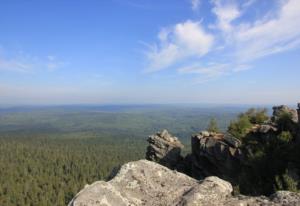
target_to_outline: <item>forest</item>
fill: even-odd
[[[186,150],[189,150],[190,135],[206,128],[211,118],[216,118],[220,130],[225,130],[230,122],[240,111],[244,111],[245,107],[206,107],[184,106],[121,106],[79,107],[69,106],[64,107],[19,108],[0,109],[0,205],[11,206],[17,205],[22,206],[66,205],[76,193],[86,185],[99,180],[105,180],[113,169],[126,162],[144,158],[147,143],[146,138],[150,135],[164,128],[168,129],[186,145]]]

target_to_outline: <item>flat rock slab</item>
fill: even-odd
[[[156,163],[146,160],[139,160],[141,161],[131,162],[123,165],[115,177],[111,180],[107,182],[103,181],[99,181],[87,186],[74,197],[68,206],[137,206],[141,205],[148,206],[196,206],[233,205],[231,206],[240,205],[300,205],[299,194],[295,193],[285,192],[278,195],[274,194],[271,199],[264,197],[249,197],[243,196],[235,197],[231,196],[232,188],[231,184],[217,177],[209,177],[200,182],[186,175],[169,169]]]

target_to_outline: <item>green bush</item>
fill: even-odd
[[[287,190],[295,192],[297,192],[299,191],[297,187],[298,183],[292,178],[289,176],[288,171],[287,169],[284,174],[276,176],[276,184],[277,190]]]
[[[212,118],[209,123],[208,128],[207,126],[207,131],[212,132],[219,132],[220,131],[218,127],[217,122],[215,118]]]
[[[228,132],[235,137],[239,139],[243,139],[241,138],[245,137],[249,130],[252,126],[251,122],[250,121],[248,116],[243,114],[241,114],[238,119],[239,120],[233,121],[231,122],[228,128]]]
[[[288,112],[281,112],[281,115],[280,113],[278,120],[277,118],[276,122],[278,126],[281,131],[288,131],[292,130],[293,126],[294,128],[294,123],[292,121],[292,114]]]
[[[280,141],[284,143],[286,143],[290,142],[293,138],[292,134],[288,131],[282,131],[277,137],[279,141]]]
[[[267,114],[267,109],[263,108],[265,109],[259,109],[251,108],[244,114],[248,116],[249,120],[252,124],[261,124],[267,121],[269,118]]]

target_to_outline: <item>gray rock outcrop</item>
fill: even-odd
[[[157,162],[169,168],[174,169],[182,159],[181,154],[180,156],[181,150],[184,146],[183,145],[178,139],[178,138],[171,135],[167,130],[163,130],[162,132],[159,132],[154,135],[149,136],[148,140],[149,144],[147,148],[146,157],[147,160],[151,160],[152,161]]]
[[[300,194],[289,192],[277,192],[269,198],[263,196],[257,197],[237,196],[235,197],[231,195],[232,191],[232,187],[230,183],[213,176],[200,181],[198,181],[186,175],[169,169],[157,163],[145,160],[140,161],[132,162],[123,165],[119,171],[113,179],[107,182],[99,181],[87,186],[74,197],[68,206],[138,206],[142,205],[147,206],[215,206],[219,205],[238,206],[245,205],[262,206],[293,205],[295,206],[300,204]]]
[[[192,136],[191,142],[192,148],[192,176],[198,179],[202,179],[208,176],[217,176],[223,179],[225,179],[233,183],[235,182],[236,174],[238,173],[240,162],[243,157],[242,152],[239,148],[241,144],[239,140],[231,136],[218,133],[211,133],[204,131]]]

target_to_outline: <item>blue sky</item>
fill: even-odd
[[[140,0],[53,0],[49,1],[31,0],[5,0],[0,2],[0,104],[71,104],[172,103],[292,104],[296,104],[300,99],[299,93],[300,83],[300,0],[294,0]]]

